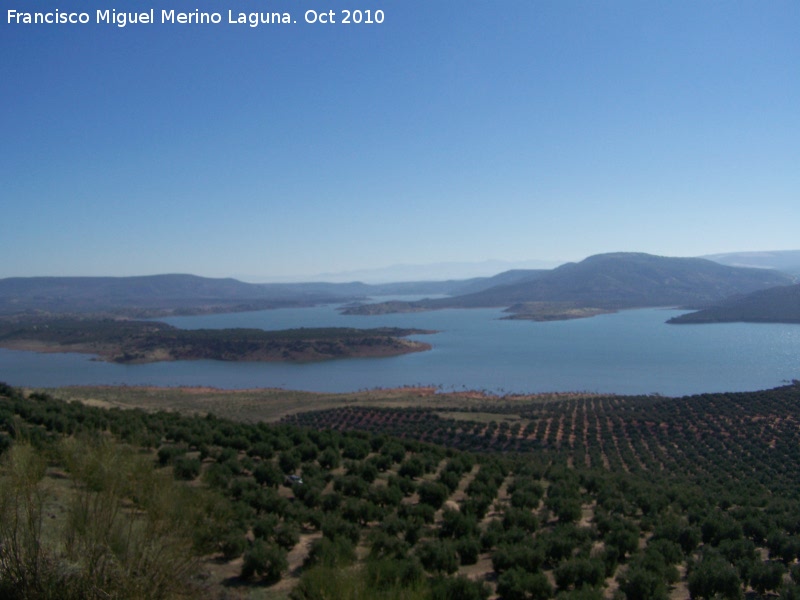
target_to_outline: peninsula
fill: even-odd
[[[207,329],[183,330],[161,322],[106,318],[53,317],[29,317],[0,320],[0,347],[43,352],[73,352],[93,354],[105,361],[130,364],[180,360],[209,360],[263,362],[303,362],[342,358],[384,357],[428,350],[432,347],[424,342],[402,339],[407,335],[435,333],[429,330],[390,328],[357,329],[353,328],[305,328],[270,331],[255,329]]]

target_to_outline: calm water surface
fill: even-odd
[[[654,309],[633,310],[586,319],[545,323],[500,320],[504,313],[496,309],[448,310],[396,315],[342,316],[333,305],[313,308],[272,310],[246,313],[168,318],[166,322],[182,328],[254,327],[268,329],[339,326],[358,327],[396,326],[435,329],[437,334],[413,337],[434,345],[432,351],[388,358],[348,359],[306,364],[191,361],[130,365],[108,364],[80,354],[41,354],[0,349],[0,380],[19,386],[58,386],[75,384],[182,385],[228,388],[277,387],[306,390],[343,392],[369,388],[422,384],[439,386],[444,390],[476,389],[500,392],[585,391],[679,395],[704,392],[739,391],[773,387],[800,376],[800,325],[758,324],[667,325],[663,322],[681,311]]]

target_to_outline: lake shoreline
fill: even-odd
[[[663,322],[682,311],[657,309],[627,310],[586,319],[545,322],[501,320],[508,315],[497,309],[450,310],[369,317],[340,315],[335,305],[315,308],[272,310],[246,314],[172,318],[165,323],[201,336],[212,336],[211,330],[285,330],[289,328],[334,328],[357,329],[365,326],[438,331],[430,337],[416,334],[406,339],[430,343],[433,349],[379,359],[354,357],[348,360],[256,362],[210,360],[176,360],[144,364],[118,363],[92,359],[91,355],[59,352],[30,352],[0,348],[0,380],[21,387],[109,384],[218,387],[232,390],[270,387],[331,393],[351,393],[369,389],[432,385],[442,392],[477,390],[497,395],[585,391],[608,394],[680,396],[688,394],[766,389],[800,377],[796,360],[800,347],[800,325],[729,324],[692,328],[671,327]],[[32,350],[43,350],[42,346],[27,346]]]
[[[373,346],[367,345],[354,349],[343,355],[324,354],[310,350],[285,356],[274,353],[250,355],[233,359],[210,358],[206,356],[176,356],[163,349],[156,349],[144,355],[139,355],[126,359],[126,351],[123,346],[98,346],[90,344],[81,344],[65,345],[24,339],[0,342],[0,348],[16,351],[34,352],[45,354],[67,354],[72,353],[92,355],[92,360],[110,363],[136,365],[141,365],[162,362],[170,362],[200,360],[218,360],[222,362],[261,362],[270,363],[291,362],[299,364],[350,358],[384,358],[431,350],[432,346],[428,343],[397,338],[391,338],[388,346]]]

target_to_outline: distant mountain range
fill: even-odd
[[[309,289],[301,286],[290,289],[241,282],[234,279],[213,279],[181,274],[132,277],[49,277],[9,278],[0,280],[0,313],[5,314],[29,311],[60,312],[141,311],[145,314],[164,312],[193,312],[254,309],[307,304],[332,300],[333,296],[325,291]]]
[[[133,277],[41,277],[0,279],[0,314],[39,313],[111,313],[142,317],[166,315],[240,311],[328,303],[350,304],[346,311],[350,314],[370,314],[427,310],[442,308],[509,307],[515,318],[574,318],[627,308],[654,306],[674,306],[706,308],[720,304],[727,299],[778,286],[787,286],[796,282],[791,275],[772,269],[733,267],[702,258],[671,258],[639,253],[620,252],[591,256],[580,262],[564,264],[554,269],[513,269],[492,276],[460,280],[403,282],[372,285],[359,282],[343,283],[318,282],[253,284],[231,279],[212,279],[189,275],[160,275]],[[445,296],[412,302],[398,301],[368,304],[369,298],[402,295]],[[788,252],[781,260],[792,262]]]
[[[252,284],[229,278],[215,279],[183,274],[171,274],[129,277],[40,277],[0,279],[0,315],[34,311],[57,313],[117,312],[135,316],[152,316],[170,314],[194,314],[212,312],[226,312],[361,301],[377,296],[418,295],[454,295],[479,291],[503,282],[533,276],[535,272],[511,271],[494,277],[481,277],[463,280],[404,282],[370,285],[359,282],[343,283],[316,282]]]
[[[734,295],[740,295],[775,286],[788,285],[794,282],[792,276],[774,270],[731,267],[701,258],[669,258],[640,253],[610,253],[592,256],[578,263],[568,263],[549,271],[516,274],[516,279],[473,293],[444,298],[407,303],[405,307],[395,302],[385,311],[381,311],[381,305],[371,305],[349,309],[350,314],[365,314],[445,308],[496,307],[543,303],[550,310],[560,305],[571,308],[612,310],[652,306],[677,306],[706,307]]]
[[[784,251],[764,251],[727,253],[704,256],[702,257],[723,264],[734,266],[775,269],[800,277],[800,250],[786,250]]]
[[[580,306],[613,309],[653,306],[687,305],[703,306],[734,294],[746,293],[768,287],[793,283],[792,277],[774,271],[730,267],[699,258],[669,258],[640,253],[610,253],[591,256],[578,263],[567,263],[534,279],[492,288],[461,298],[462,305],[508,305],[519,302],[544,301],[570,302]]]
[[[319,274],[312,280],[336,282],[362,281],[372,284],[377,284],[408,281],[416,281],[420,282],[450,280],[466,280],[491,277],[502,272],[518,270],[547,270],[562,264],[564,260],[531,260],[519,261],[488,260],[480,262],[446,262],[423,264],[398,264],[382,268]]]

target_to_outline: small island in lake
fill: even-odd
[[[543,302],[523,302],[511,306],[503,312],[512,313],[502,320],[527,320],[543,322],[587,318],[603,314],[615,313],[615,310],[603,308],[577,306],[573,303]]]
[[[161,322],[110,318],[53,317],[30,317],[0,320],[0,347],[43,352],[73,352],[94,354],[104,361],[133,364],[163,361],[208,359],[225,361],[302,362],[342,358],[369,357],[384,357],[428,350],[432,347],[424,342],[403,339],[407,335],[435,333],[427,330],[383,327],[368,329],[344,328],[303,328],[272,331],[257,329],[207,329],[183,330]]]

